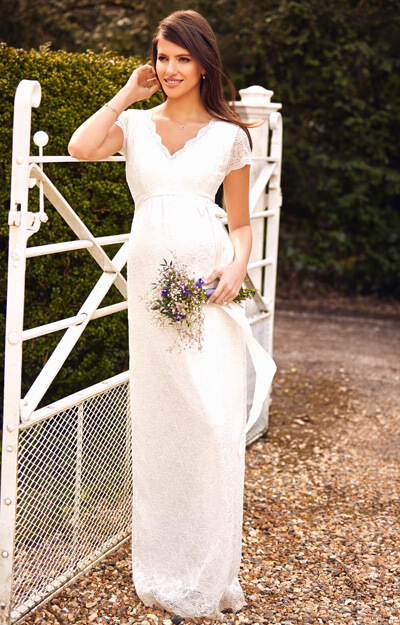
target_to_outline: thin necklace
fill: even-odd
[[[170,116],[172,121],[178,124],[179,125],[181,130],[186,130],[186,127],[187,121],[184,123],[182,123],[175,119],[171,116]]]
[[[183,123],[180,122],[170,115],[169,115],[172,121],[178,124],[179,125],[181,130],[186,130],[187,124],[189,120],[188,120]],[[194,121],[193,119],[192,121]]]

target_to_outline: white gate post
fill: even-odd
[[[260,86],[256,85],[248,88],[239,90],[241,101],[235,102],[235,108],[238,115],[245,122],[265,121],[263,124],[250,129],[253,145],[252,156],[256,158],[251,167],[250,188],[254,185],[262,170],[269,155],[270,114],[281,109],[282,104],[270,102],[273,92]],[[250,263],[258,261],[264,257],[264,220],[259,219],[252,222],[253,243]],[[262,267],[252,270],[251,276],[256,288],[262,289]],[[259,198],[252,212],[264,211],[267,206],[267,197],[264,192]]]
[[[33,226],[34,220],[33,214],[28,212],[29,170],[29,161],[31,134],[31,108],[39,106],[41,98],[41,88],[38,81],[22,80],[17,88],[14,104],[14,125],[12,157],[11,201],[9,217],[10,230],[8,272],[8,289],[5,344],[6,359],[9,365],[5,368],[4,389],[4,403],[0,514],[1,518],[0,551],[0,623],[4,625],[9,622],[11,607],[17,489],[16,481],[21,391],[23,308],[25,286],[26,248],[29,228]]]
[[[277,261],[281,196],[280,183],[282,140],[282,123],[281,116],[278,112],[282,105],[271,101],[272,92],[260,86],[253,86],[240,90],[241,101],[235,102],[235,108],[238,115],[244,122],[264,122],[250,129],[253,145],[252,155],[253,159],[250,176],[250,212],[253,240],[252,251],[249,263],[249,275],[262,296],[246,303],[246,313],[252,326],[253,334],[268,352],[272,355]],[[247,443],[252,442],[268,429],[269,397],[265,403],[261,415],[248,434]],[[248,373],[248,406],[250,405],[255,382],[254,370],[249,362]],[[268,192],[264,191],[268,183]]]

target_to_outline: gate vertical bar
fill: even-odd
[[[1,485],[0,526],[0,624],[5,625],[10,622],[13,574],[17,489],[18,448],[21,390],[22,354],[22,334],[23,326],[26,256],[26,246],[29,228],[34,224],[33,215],[28,212],[30,134],[31,132],[31,108],[39,106],[41,98],[41,88],[38,81],[22,80],[17,89],[14,104],[11,192],[9,219],[10,231],[9,242],[7,304],[5,341],[4,410]]]
[[[280,218],[280,211],[282,203],[281,180],[282,140],[282,117],[280,113],[276,112],[272,112],[270,116],[269,122],[271,133],[270,158],[278,164],[271,176],[268,188],[268,208],[272,213],[269,219],[266,235],[266,250],[264,250],[264,254],[277,260],[278,254],[279,228]],[[263,293],[266,297],[267,301],[274,301],[276,291],[277,261],[265,267],[265,279],[263,287]],[[273,351],[273,334],[275,311],[275,304],[271,308],[271,322],[270,345],[271,354]]]
[[[82,487],[82,466],[83,444],[84,412],[84,406],[85,402],[82,402],[78,407],[77,435],[76,440],[76,465],[75,488],[74,496],[73,527],[73,552],[72,556],[75,561],[76,555],[78,552],[79,536],[79,530],[78,532],[79,524],[81,503]]]

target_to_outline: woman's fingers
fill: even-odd
[[[216,280],[216,279],[220,277],[221,273],[221,271],[217,269],[212,272],[212,273],[209,277],[205,279],[205,284],[209,284]]]
[[[232,302],[239,293],[245,276],[245,268],[240,264],[234,261],[226,266],[221,268],[215,269],[210,276],[206,279],[205,284],[209,284],[219,277],[218,285],[213,294],[208,298],[207,303],[223,304]]]
[[[157,82],[153,82],[153,84],[149,85],[147,85],[148,91],[147,97],[150,97],[160,89],[160,85],[158,81]]]
[[[229,303],[235,299],[239,292],[240,286],[237,290],[232,284],[228,283],[224,284],[221,280],[219,285],[211,296],[208,300],[209,303],[213,303],[220,304]]]
[[[127,83],[135,90],[140,90],[140,94],[144,97],[149,97],[149,92],[152,94],[156,92],[160,87],[160,85],[153,67],[149,65],[144,65],[135,69],[132,73]]]
[[[225,267],[215,270],[209,277],[205,283],[211,282],[218,277],[219,281],[218,285],[213,294],[209,297],[208,302],[222,305],[223,304],[232,302],[238,294],[242,285],[244,277],[243,272],[243,268],[234,261]]]

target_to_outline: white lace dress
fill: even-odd
[[[221,210],[214,204],[215,194],[228,172],[251,162],[248,139],[241,127],[214,119],[180,150],[171,156],[157,132],[150,111],[130,110],[121,114],[118,122],[124,133],[122,152],[126,157],[127,179],[135,204],[128,258],[128,307],[132,416],[133,504],[132,527],[132,565],[135,590],[146,606],[155,605],[183,617],[221,617],[221,610],[229,608],[237,612],[246,602],[238,580],[241,556],[244,468],[244,453],[239,457],[237,448],[246,420],[246,377],[245,342],[239,326],[216,304],[205,306],[204,344],[202,351],[192,348],[168,350],[175,338],[175,328],[155,326],[142,297],[157,277],[160,264],[174,252],[197,277],[208,277],[217,262],[228,263],[233,259],[233,249],[226,231],[218,219]]]

